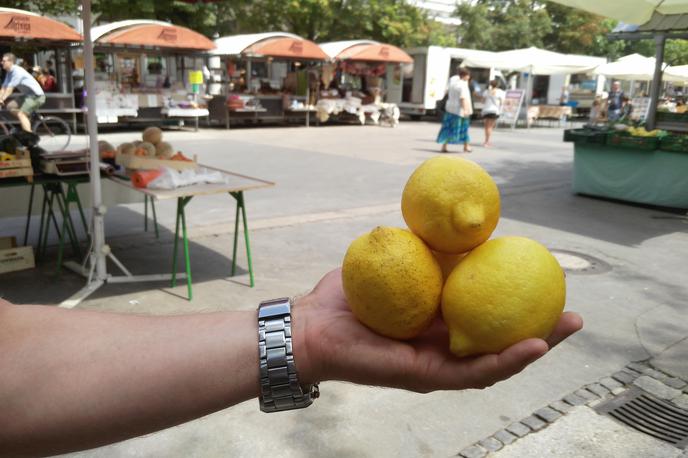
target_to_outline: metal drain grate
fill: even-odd
[[[620,422],[650,436],[669,443],[683,449],[688,445],[688,411],[677,407],[636,388],[634,388],[621,395],[599,406],[595,409],[598,413],[608,415]]]

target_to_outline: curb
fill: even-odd
[[[596,382],[587,385],[542,408],[537,410],[527,417],[511,424],[488,437],[469,446],[460,451],[457,456],[464,458],[483,458],[526,436],[543,430],[560,418],[566,415],[573,407],[584,405],[592,408],[623,393],[631,386],[635,386],[659,398],[673,403],[676,407],[688,410],[688,382],[655,369],[646,361],[632,362],[610,376],[604,377]],[[688,448],[682,456],[688,457]]]

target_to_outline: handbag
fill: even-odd
[[[446,112],[446,106],[448,99],[448,92],[445,94],[442,99],[436,101],[436,111],[443,113]]]

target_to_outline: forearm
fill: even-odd
[[[257,396],[259,388],[256,312],[232,312],[170,317],[137,316],[46,308],[39,306],[9,306],[0,302],[0,425],[0,452],[12,456],[40,453],[51,454],[92,447],[144,434],[193,419]]]
[[[4,101],[2,102],[6,101],[6,99],[10,97],[13,92],[13,88],[9,86],[4,88],[1,97],[0,95],[0,100]]]

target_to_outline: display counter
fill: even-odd
[[[208,103],[209,116],[212,123],[223,125],[228,129],[231,125],[242,124],[252,124],[282,122],[299,122],[308,125],[310,113],[315,113],[315,108],[306,105],[306,97],[287,94],[243,94],[231,93],[227,95],[217,95]]]
[[[688,153],[657,150],[647,151],[588,143],[576,142],[574,146],[574,160],[573,191],[580,194],[617,199],[631,202],[684,209],[688,207]]]

